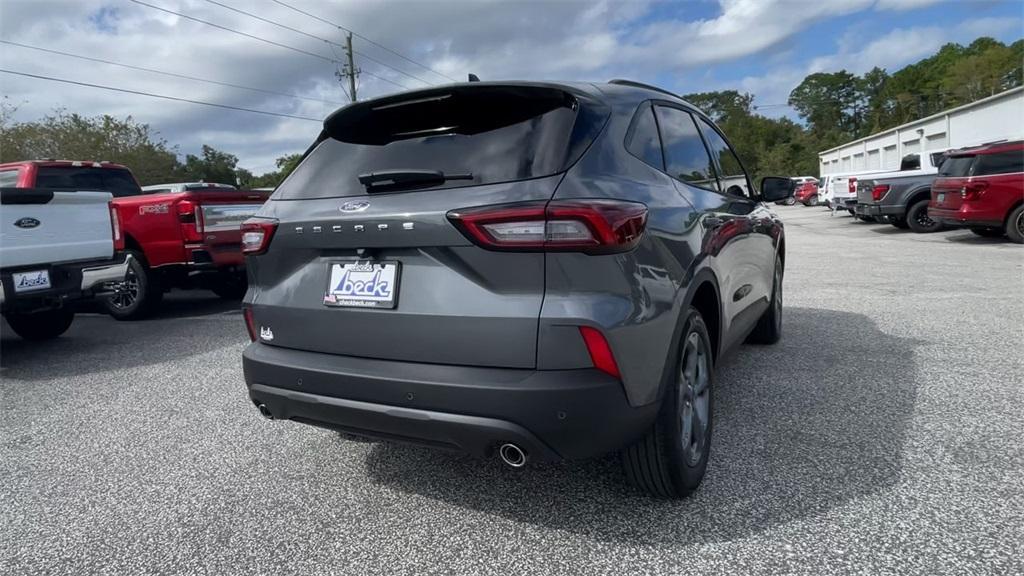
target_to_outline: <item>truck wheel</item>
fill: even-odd
[[[104,298],[103,303],[108,313],[117,320],[135,320],[147,317],[156,309],[163,297],[163,290],[157,274],[149,267],[142,254],[136,251],[127,251],[132,257],[125,280],[116,287],[114,293]]]
[[[1007,237],[1012,241],[1019,244],[1024,244],[1024,204],[1011,211],[1005,227]]]
[[[774,344],[781,340],[783,307],[783,274],[784,270],[781,259],[776,255],[772,294],[769,308],[764,312],[747,338],[745,342],[755,344]]]
[[[930,199],[923,199],[916,202],[908,208],[906,221],[910,229],[917,233],[930,233],[940,230],[942,226],[939,222],[928,217],[927,209]]]
[[[807,201],[806,205],[814,207],[814,206],[818,206],[819,202],[819,200],[817,196],[813,196]]]
[[[1004,230],[1000,228],[971,228],[970,231],[979,236],[989,238],[996,238],[1004,236]]]
[[[52,339],[58,337],[68,330],[74,320],[74,311],[68,307],[54,309],[31,313],[19,313],[9,312],[5,314],[5,318],[13,330],[23,339],[33,341]]]
[[[238,274],[226,274],[220,277],[209,287],[216,295],[225,300],[241,300],[244,296],[247,290],[247,279],[244,275]]]
[[[710,339],[700,312],[691,307],[687,313],[680,342],[676,365],[656,421],[645,436],[621,452],[626,478],[633,486],[653,496],[668,498],[680,498],[688,496],[697,489],[705,474],[711,444],[714,377]]]

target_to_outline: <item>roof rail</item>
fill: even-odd
[[[669,95],[679,99],[683,99],[679,95],[659,87],[627,79],[613,79],[608,81],[609,84],[612,84],[628,86],[639,88],[647,89]]]

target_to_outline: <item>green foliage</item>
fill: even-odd
[[[236,156],[225,152],[219,151],[212,147],[204,144],[201,153],[201,157],[189,154],[181,171],[183,181],[202,181],[214,183],[235,184],[236,180],[235,172],[238,160]]]

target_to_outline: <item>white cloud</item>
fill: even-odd
[[[877,0],[876,9],[881,10],[906,11],[922,8],[948,0]]]

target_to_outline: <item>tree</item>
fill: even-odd
[[[202,157],[188,154],[184,166],[181,172],[186,180],[209,182],[214,183],[236,184],[236,167],[239,159],[231,154],[217,150],[211,146],[204,144],[201,150]]]
[[[831,73],[815,73],[808,76],[790,93],[788,102],[808,124],[812,132],[826,132],[835,130],[851,138],[859,132],[861,121],[858,115],[858,106],[862,101],[860,80],[857,76],[845,70]]]
[[[696,93],[684,95],[682,98],[700,109],[717,123],[726,121],[730,118],[751,115],[754,96],[747,93],[742,94],[734,90]]]

